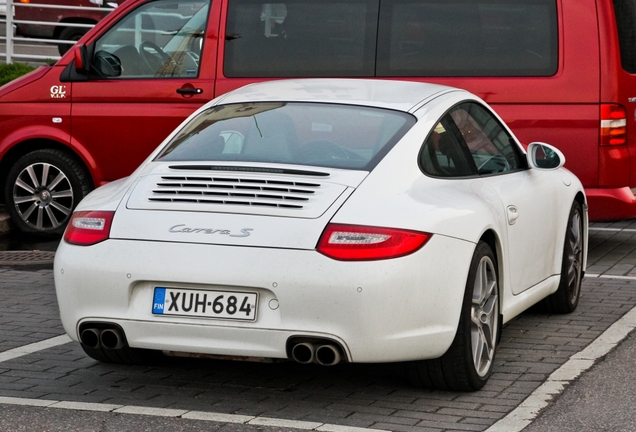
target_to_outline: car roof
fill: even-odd
[[[343,79],[318,78],[308,79],[276,80],[252,84],[242,87],[227,94],[215,102],[225,104],[232,103],[278,101],[297,102],[336,103],[369,106],[411,112],[420,106],[424,101],[440,94],[459,90],[451,87],[434,84],[406,81],[367,79]]]

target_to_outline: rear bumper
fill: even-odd
[[[636,197],[634,193],[636,189],[631,189],[627,187],[621,188],[595,188],[585,189],[589,207],[589,217],[590,221],[603,221],[620,220],[636,218]]]
[[[474,248],[472,243],[437,235],[422,249],[408,256],[391,260],[349,263],[329,259],[315,251],[158,242],[110,240],[86,248],[60,243],[55,262],[55,281],[62,322],[71,339],[78,340],[78,328],[85,321],[116,324],[122,328],[131,347],[183,352],[250,357],[287,358],[286,343],[291,336],[326,338],[340,342],[349,360],[355,362],[387,362],[439,357],[446,351],[454,338],[464,292],[468,267]],[[152,315],[153,289],[156,285],[192,289],[258,292],[257,320],[246,322],[175,316]]]

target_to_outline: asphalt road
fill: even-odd
[[[577,311],[569,315],[548,315],[535,311],[526,312],[505,327],[493,377],[483,390],[473,393],[440,392],[410,387],[399,364],[379,365],[342,364],[332,368],[291,363],[265,364],[211,360],[170,358],[144,366],[103,365],[87,357],[76,343],[68,342],[59,323],[50,264],[32,267],[0,266],[0,418],[0,431],[31,430],[39,431],[86,430],[170,430],[275,431],[299,429],[344,432],[359,432],[371,430],[418,431],[490,430],[510,418],[566,364],[636,306],[636,223],[598,224],[591,231],[588,276],[584,282],[581,302]],[[629,402],[634,399],[633,342],[632,336],[554,398],[526,430],[635,430],[633,409]]]
[[[627,339],[588,372],[566,390],[562,396],[556,399],[542,415],[523,431],[526,432],[543,432],[547,431],[570,432],[595,431],[636,431],[636,411],[634,407],[636,399],[636,334],[632,333]]]

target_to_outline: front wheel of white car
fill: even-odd
[[[465,391],[474,391],[483,387],[491,374],[500,330],[498,279],[496,260],[490,246],[482,241],[477,246],[471,262],[457,332],[449,350],[440,359],[417,361],[406,364],[410,380],[414,385],[442,390]]]
[[[580,203],[575,201],[572,205],[568,220],[565,236],[564,247],[562,259],[561,274],[559,286],[556,292],[544,299],[542,305],[545,311],[551,313],[564,314],[573,312],[578,307],[583,276],[584,248],[583,215],[582,207]]]

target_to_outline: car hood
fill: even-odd
[[[265,247],[313,249],[326,225],[341,206],[366,177],[369,172],[310,167],[286,166],[267,166],[259,164],[239,165],[222,165],[171,163],[160,163],[145,171],[129,192],[117,210],[111,229],[110,238]]]

